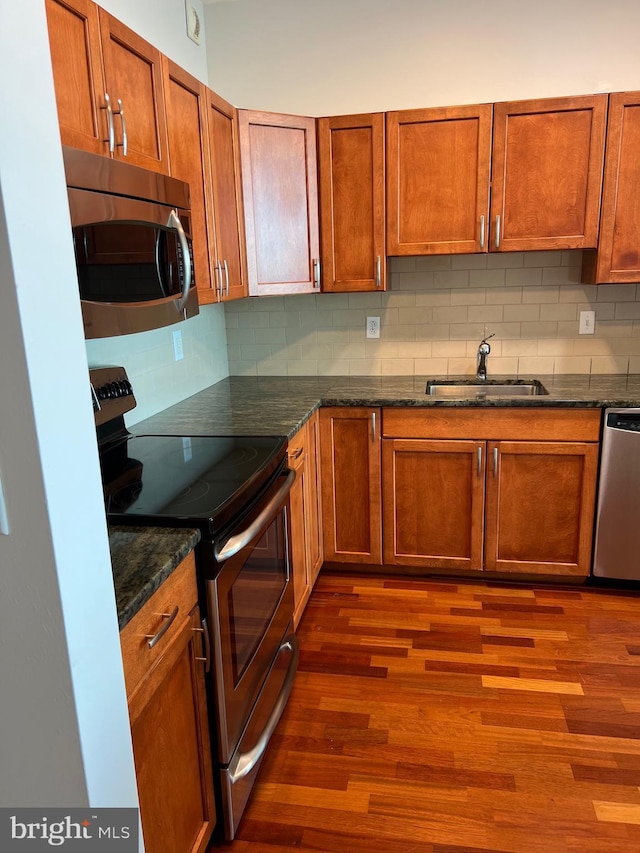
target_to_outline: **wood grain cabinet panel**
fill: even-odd
[[[482,570],[484,498],[484,442],[386,439],[382,441],[382,457],[384,508],[384,563],[392,565],[435,567],[453,570]]]
[[[637,190],[640,183],[640,92],[625,92],[610,95],[607,135],[607,143],[600,225],[600,233],[597,252],[583,252],[583,270],[582,281],[586,283],[635,283],[640,281],[640,195]]]
[[[181,68],[163,56],[162,63],[166,108],[171,175],[189,184],[191,221],[190,226],[193,243],[195,281],[201,303],[213,301],[210,271],[209,248],[210,241],[209,232],[210,176],[207,147],[206,92],[204,85]]]
[[[597,444],[562,442],[540,443],[521,441],[517,442],[490,442],[488,448],[490,467],[487,476],[486,502],[485,569],[499,572],[577,576],[587,577],[590,573],[598,452]]]
[[[204,853],[216,822],[216,816],[203,659],[202,625],[196,599],[195,563],[191,553],[121,632],[121,640],[143,835],[147,853]],[[171,613],[175,606],[177,613],[170,627],[150,650],[147,644],[147,635],[155,635],[163,624],[162,612]],[[145,654],[149,660],[144,667]]]
[[[239,110],[238,115],[245,222],[249,295],[256,296],[313,292],[320,287],[316,135],[315,119],[311,118],[253,111]]]
[[[485,570],[490,572],[572,577],[586,577],[590,574],[598,453],[599,410],[565,410],[569,418],[564,417],[561,410],[461,411],[385,409],[382,457],[384,522],[384,564],[435,569],[441,572]],[[586,440],[570,441],[571,430]],[[500,440],[489,439],[491,429]],[[528,440],[527,430],[538,440]],[[404,431],[407,438],[395,437]]]
[[[319,515],[320,509],[317,456],[318,444],[318,416],[316,412],[301,428],[291,441],[288,452],[289,467],[296,471],[296,480],[290,492],[291,526],[292,566],[294,597],[294,628],[297,628],[316,580],[322,561],[322,544],[320,540],[320,524]]]
[[[330,408],[320,409],[320,427],[323,535],[325,561],[379,565],[382,561],[381,524],[381,512],[380,409],[361,407]]]
[[[209,157],[211,168],[211,214],[212,222],[210,240],[212,276],[219,301],[227,301],[247,296],[246,250],[241,183],[237,111],[234,107],[211,90],[206,89]]]
[[[110,96],[113,110],[121,114],[115,116],[116,140],[115,155],[133,164],[157,171],[169,173],[167,150],[167,131],[162,80],[161,55],[159,51],[103,9],[99,9],[100,30],[106,89]],[[124,137],[125,128],[127,141],[125,156]],[[118,104],[119,99],[122,103],[122,109]]]
[[[336,292],[372,291],[386,289],[384,146],[384,113],[323,118],[318,120],[318,154],[322,268],[321,285],[323,291]]]
[[[490,174],[492,105],[479,105],[390,112],[386,114],[387,221],[387,251],[391,255],[449,254],[487,251]]]
[[[607,95],[590,96],[498,103],[494,105],[494,132],[492,162],[491,231],[491,251],[521,251],[547,249],[580,249],[596,246],[604,153]]]
[[[90,0],[46,0],[46,8],[53,73],[61,140],[63,144],[100,154],[108,154],[108,129],[104,98],[105,90],[97,6]]]

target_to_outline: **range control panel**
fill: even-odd
[[[136,404],[132,386],[128,379],[124,367],[110,366],[111,367],[93,368],[89,370],[92,401],[96,426],[99,426],[135,408]]]

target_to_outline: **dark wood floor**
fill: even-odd
[[[233,853],[270,853],[292,849],[341,853],[522,853],[568,851],[575,853],[631,853],[640,849],[640,593],[375,578],[321,574],[298,632],[301,645],[300,667],[290,701],[271,744],[235,842],[225,848]]]

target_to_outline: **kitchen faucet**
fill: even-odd
[[[494,337],[496,333],[494,333],[482,339],[477,354],[477,367],[476,378],[479,380],[487,380],[487,358],[490,353],[491,348],[487,341]]]

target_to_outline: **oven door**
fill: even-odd
[[[295,477],[295,472],[285,471],[252,514],[220,542],[215,543],[214,551],[221,566],[215,578],[207,581],[207,595],[216,664],[214,677],[218,720],[218,756],[220,764],[229,765],[276,657],[283,657],[292,659],[294,648],[287,652],[293,614],[293,591],[291,579],[288,517],[289,507],[288,494]]]

